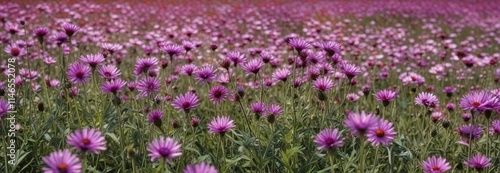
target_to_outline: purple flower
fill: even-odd
[[[182,41],[182,44],[184,48],[186,51],[187,52],[195,48],[196,46],[194,43],[186,40]]]
[[[87,64],[92,67],[92,69],[96,68],[97,65],[101,63],[105,60],[103,56],[104,55],[98,54],[88,54],[90,55],[80,56],[80,61]]]
[[[346,95],[346,99],[350,101],[355,102],[359,100],[360,96],[355,93],[350,93]]]
[[[219,103],[225,100],[228,94],[228,89],[226,87],[222,86],[213,86],[209,92],[209,96],[208,96],[210,100],[211,101],[215,104]]]
[[[389,105],[389,103],[393,101],[397,95],[397,93],[396,91],[384,89],[384,90],[379,91],[375,94],[376,100],[382,101],[385,107]]]
[[[495,134],[500,135],[500,120],[494,120],[491,125],[489,130],[490,134]]]
[[[289,76],[291,73],[292,72],[288,69],[286,68],[282,68],[277,70],[272,74],[272,78],[275,80],[280,81],[286,81]]]
[[[84,128],[81,130],[77,130],[73,133],[68,136],[67,139],[67,143],[77,149],[78,151],[83,152],[92,152],[98,155],[100,151],[102,151],[106,150],[106,142],[100,131],[94,129],[88,128]]]
[[[264,66],[264,63],[259,59],[253,59],[251,60],[242,66],[242,68],[246,71],[250,73],[257,74],[262,67]]]
[[[451,169],[451,167],[448,162],[444,158],[440,157],[436,158],[436,156],[431,156],[433,157],[428,157],[428,159],[427,160],[422,162],[422,165],[424,173],[443,173]]]
[[[476,154],[476,155],[470,158],[469,159],[469,160],[462,162],[466,165],[477,170],[478,171],[480,171],[490,166],[490,164],[491,158],[488,158],[479,153]]]
[[[224,133],[234,128],[235,127],[234,122],[233,120],[226,116],[219,116],[215,118],[213,118],[209,125],[208,123],[209,133],[218,133],[222,135],[224,135]]]
[[[342,71],[347,77],[348,79],[352,79],[352,78],[362,72],[361,71],[358,66],[356,66],[352,64],[347,63],[344,63],[340,64],[340,67]]]
[[[261,117],[259,116],[264,116],[266,112],[264,111],[266,111],[266,107],[265,103],[261,102],[255,102],[250,105],[250,108],[255,115],[255,118],[258,119]]]
[[[44,173],[80,173],[82,168],[82,165],[78,157],[70,153],[71,152],[67,149],[63,150],[61,150],[53,152],[48,156],[43,157],[42,159],[47,165],[47,167],[43,167],[42,169]]]
[[[3,99],[0,99],[0,119],[7,114],[7,113],[10,109],[10,104],[8,103],[9,102]]]
[[[122,89],[127,83],[124,81],[120,79],[116,79],[112,80],[106,81],[102,84],[101,89],[104,93],[110,93],[115,94],[122,91]]]
[[[114,79],[121,75],[121,71],[114,65],[103,65],[98,71],[98,72],[101,76],[102,77],[106,79]]]
[[[159,91],[161,84],[161,82],[157,79],[153,77],[145,77],[138,82],[137,86],[137,90],[142,93],[140,94],[146,96],[147,96],[151,95],[156,92]]]
[[[216,68],[215,70],[213,66],[207,65],[209,66],[205,66],[198,68],[195,72],[195,79],[196,79],[201,83],[211,83],[215,78],[216,80]]]
[[[337,53],[339,53],[342,48],[342,47],[339,43],[330,41],[325,42],[321,43],[321,49],[322,49],[327,52],[328,56],[330,57]]]
[[[101,43],[100,46],[102,48],[105,50],[106,50],[112,54],[117,51],[123,48],[123,46],[119,44],[107,43]]]
[[[430,93],[422,92],[424,93],[419,93],[419,94],[415,99],[415,103],[416,105],[420,105],[432,108],[438,107],[439,105],[439,101],[437,97],[434,94]]]
[[[69,81],[76,84],[82,84],[87,82],[91,74],[91,69],[90,67],[79,62],[75,62],[70,64],[69,64],[67,73]]]
[[[195,94],[191,92],[187,92],[187,93],[179,95],[175,99],[171,104],[174,108],[178,109],[179,112],[183,110],[187,113],[192,109],[193,109],[198,106],[199,102],[198,96]]]
[[[197,70],[197,66],[193,64],[188,64],[181,67],[181,74],[187,75],[190,76]]]
[[[289,45],[299,52],[299,54],[302,50],[307,49],[312,47],[311,44],[310,44],[304,40],[299,38],[291,38],[289,41]]]
[[[338,129],[326,129],[321,131],[317,134],[317,135],[314,141],[318,146],[317,149],[320,150],[331,150],[335,148],[343,146],[344,142],[344,141],[341,135],[338,131]]]
[[[446,86],[445,88],[444,86],[443,92],[445,92],[448,97],[451,97],[456,90],[457,89],[451,86]]]
[[[175,55],[179,54],[180,53],[184,50],[182,46],[175,44],[168,44],[170,45],[165,45],[161,47],[161,51],[162,50],[168,54],[171,58]]]
[[[148,117],[148,121],[151,123],[152,123],[157,126],[160,127],[162,123],[162,120],[161,120],[164,115],[163,111],[161,110],[154,110],[150,112]]]
[[[158,67],[157,68],[158,63],[158,59],[153,57],[151,58],[141,58],[137,59],[135,66],[134,73],[136,75],[140,75],[138,74],[144,73],[146,74],[150,71],[155,71]]]
[[[482,133],[483,133],[483,129],[481,126],[477,125],[468,124],[466,125],[461,125],[457,130],[460,136],[461,136],[461,140],[458,143],[468,146],[470,141],[468,140],[470,139],[472,140],[479,139]]]
[[[491,92],[485,91],[481,91],[479,92],[473,92],[463,96],[460,102],[460,107],[466,110],[476,111],[480,112],[488,110],[492,110],[496,109],[500,107],[499,103],[500,100],[494,96]]]
[[[393,128],[393,124],[386,120],[382,119],[380,119],[378,123],[369,128],[367,135],[367,139],[371,142],[373,146],[377,146],[381,144],[384,145],[388,145],[394,140],[394,136],[396,133]]]
[[[378,119],[375,115],[369,113],[367,114],[363,111],[360,113],[350,113],[344,123],[344,126],[349,128],[351,130],[351,134],[355,136],[360,136],[365,135],[365,134],[370,128],[375,126],[376,127],[379,120]]]
[[[161,136],[159,139],[154,140],[148,145],[147,149],[150,153],[147,155],[151,157],[151,161],[154,161],[159,158],[163,159],[168,162],[171,162],[171,160],[177,157],[182,155],[181,149],[181,145],[175,140],[169,137],[164,138],[166,137]]]
[[[239,64],[244,63],[246,60],[245,55],[237,51],[234,51],[230,52],[226,54],[226,58],[230,59],[233,63],[235,67]]]
[[[217,171],[214,166],[207,164],[204,162],[197,164],[191,164],[187,165],[185,169],[184,168],[184,173],[217,173]]]
[[[80,28],[78,26],[71,24],[67,23],[62,26],[63,28],[63,29],[68,37],[72,37]]]
[[[328,91],[332,89],[334,85],[333,81],[327,76],[322,77],[312,82],[313,83],[313,87],[315,90],[323,92]]]
[[[24,55],[25,53],[26,55],[26,50],[22,48],[18,47],[19,46],[12,44],[14,45],[7,45],[4,50],[6,50],[4,51],[13,57],[19,57]]]

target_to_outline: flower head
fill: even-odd
[[[169,54],[170,57],[174,57],[173,56],[178,54],[182,52],[184,50],[182,46],[175,44],[168,44],[170,45],[165,45],[161,47],[161,51],[162,50],[168,54]]]
[[[439,105],[439,101],[437,97],[434,94],[430,93],[422,92],[424,93],[419,93],[419,94],[415,99],[415,103],[416,105],[420,105],[432,108],[438,107]]]
[[[373,146],[377,146],[381,144],[384,145],[388,145],[394,140],[394,136],[396,133],[393,128],[393,124],[386,120],[382,119],[380,119],[378,123],[375,125],[369,128],[367,135],[368,141],[370,141],[371,142]]]
[[[500,120],[494,120],[491,125],[489,130],[490,134],[493,134],[500,135]]]
[[[137,90],[143,95],[148,96],[160,90],[161,83],[157,78],[151,77],[146,77],[142,79],[141,79],[137,85]]]
[[[114,65],[103,65],[98,71],[98,72],[100,75],[102,77],[106,79],[114,79],[121,75],[121,71]]]
[[[7,113],[10,109],[10,104],[8,103],[9,102],[3,99],[0,99],[0,119],[7,114]]]
[[[79,62],[75,62],[70,64],[69,64],[67,73],[69,81],[76,84],[82,84],[87,82],[88,81],[91,74],[91,68],[87,65],[85,65]]]
[[[313,87],[315,90],[323,92],[328,91],[332,89],[334,85],[333,81],[327,76],[322,77],[312,82],[313,83]]]
[[[217,171],[214,166],[208,164],[204,162],[197,164],[190,164],[184,169],[184,173],[217,173]]]
[[[198,68],[195,72],[195,79],[196,79],[201,83],[211,83],[215,78],[216,80],[216,68],[215,70],[213,66],[207,65],[209,66],[205,66]]]
[[[80,28],[78,26],[71,24],[67,23],[62,26],[63,28],[63,29],[68,37],[72,37]]]
[[[299,52],[299,54],[302,50],[307,49],[312,47],[311,44],[310,44],[304,40],[299,38],[291,38],[289,41],[289,45]]]
[[[169,137],[163,137],[163,136],[158,139],[154,140],[148,145],[147,149],[150,153],[147,155],[151,157],[151,161],[154,161],[159,158],[163,159],[168,162],[171,162],[171,160],[177,157],[182,155],[181,149],[181,145],[175,140]]]
[[[187,93],[179,95],[175,99],[171,104],[174,108],[178,109],[179,113],[180,111],[184,111],[187,113],[192,109],[193,109],[198,106],[199,102],[198,96],[195,94],[191,92],[187,92]]]
[[[213,118],[209,125],[208,123],[209,133],[218,133],[222,135],[226,132],[234,128],[235,127],[234,122],[233,120],[226,116],[219,116],[215,118]]]
[[[449,163],[444,158],[440,157],[436,158],[436,156],[431,156],[433,157],[430,157],[425,161],[422,162],[422,165],[424,173],[443,173],[451,169],[451,167]]]
[[[228,94],[228,89],[226,87],[222,86],[215,86],[211,88],[209,92],[209,97],[210,101],[211,101],[215,104],[219,103],[225,100]]]
[[[368,113],[368,114],[363,111],[360,113],[350,113],[344,123],[344,126],[347,127],[351,130],[351,134],[355,136],[360,136],[365,135],[370,128],[375,126],[376,127],[379,121],[377,117],[375,115]]]
[[[142,73],[149,73],[149,71],[155,71],[158,67],[157,68],[158,63],[158,59],[153,57],[151,58],[141,58],[137,59],[135,66],[134,73],[136,75],[138,75]]]
[[[122,91],[122,88],[128,84],[124,81],[120,79],[113,79],[115,80],[110,80],[106,81],[102,84],[101,89],[104,93],[110,93],[115,94]]]
[[[160,127],[162,123],[162,120],[161,120],[164,115],[163,111],[161,110],[154,110],[150,112],[148,116],[148,120],[151,124],[152,123],[157,126]]]
[[[27,51],[23,48],[16,46],[18,45],[13,44],[11,45],[7,45],[4,50],[6,50],[4,51],[10,55],[10,56],[15,57],[19,57],[25,55]]]
[[[397,92],[396,91],[384,89],[384,90],[379,91],[375,94],[376,100],[382,101],[384,106],[388,106],[390,102],[392,102],[395,98],[397,96]]]
[[[227,58],[232,61],[235,67],[239,64],[243,64],[242,63],[246,62],[246,59],[245,55],[240,52],[236,51],[231,51],[233,52],[230,52],[226,54],[226,58]]]
[[[343,146],[344,142],[344,141],[341,135],[338,131],[338,129],[326,129],[321,131],[317,134],[317,135],[314,141],[318,146],[317,149],[320,150],[330,150],[339,147]]]
[[[103,56],[104,55],[98,54],[91,54],[83,56],[80,57],[80,61],[85,63],[91,66],[93,69],[96,68],[97,65],[101,63],[105,60]]]
[[[360,68],[352,64],[347,63],[343,63],[339,65],[341,66],[340,67],[342,71],[347,77],[348,79],[352,79],[352,78],[360,73],[361,73],[361,69],[358,69]]]
[[[466,165],[479,171],[480,171],[490,166],[490,164],[491,158],[488,158],[479,153],[476,154],[476,155],[470,158],[469,159],[469,160],[462,162]]]
[[[250,73],[257,74],[259,71],[264,65],[265,64],[261,61],[263,60],[257,59],[253,59],[251,60],[242,66],[242,68],[246,71]]]
[[[82,165],[78,157],[74,155],[67,149],[63,150],[61,150],[53,152],[48,156],[43,157],[42,159],[47,165],[47,167],[42,168],[43,172],[46,173],[80,173],[82,168]]]
[[[77,130],[73,133],[68,136],[67,139],[67,143],[77,149],[78,151],[83,152],[92,152],[98,155],[100,151],[102,151],[106,150],[106,142],[100,131],[94,129],[88,128],[84,128],[81,130]]]
[[[488,110],[492,110],[496,109],[500,107],[500,99],[494,96],[491,92],[485,91],[481,91],[479,92],[473,92],[463,96],[460,102],[460,107],[464,109],[464,110],[468,110],[480,112]]]
[[[272,78],[275,80],[280,81],[286,81],[290,75],[291,73],[292,72],[288,69],[286,68],[282,68],[277,70],[272,74]]]

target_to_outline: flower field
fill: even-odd
[[[441,0],[403,1],[390,0],[328,1],[324,0],[234,1],[62,1],[22,1],[0,2],[0,73],[0,173],[157,173],[161,172],[208,173],[275,173],[349,172],[386,173],[500,172],[500,2],[494,0],[464,1]]]

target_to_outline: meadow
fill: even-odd
[[[169,172],[200,173],[278,172],[289,173],[336,172],[387,173],[500,172],[500,66],[500,2],[494,0],[464,1],[441,0],[403,1],[384,0],[334,1],[309,0],[303,1],[274,1],[68,1],[40,2],[36,1],[0,2],[0,72],[0,173],[32,173],[146,173]]]

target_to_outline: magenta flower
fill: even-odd
[[[150,112],[148,116],[148,120],[151,124],[152,123],[157,126],[160,127],[162,123],[162,120],[161,119],[163,118],[164,114],[162,110],[154,110]]]
[[[299,38],[292,38],[290,39],[289,40],[289,45],[299,52],[299,53],[303,51],[301,50],[307,49],[312,47],[311,44],[310,44],[304,40]]]
[[[341,51],[342,47],[339,43],[330,41],[326,41],[328,42],[322,42],[320,46],[322,50],[323,49],[326,52],[329,57],[333,56],[335,54],[339,53]]]
[[[491,125],[489,130],[490,134],[495,134],[500,135],[500,120],[494,120]]]
[[[350,93],[346,95],[346,99],[350,101],[355,102],[359,100],[360,96],[355,93]]]
[[[318,146],[317,149],[320,150],[329,150],[329,151],[335,148],[337,148],[343,146],[344,142],[344,141],[341,134],[338,131],[338,129],[326,129],[321,131],[317,134],[317,135],[314,141]]]
[[[475,111],[480,112],[488,110],[494,110],[500,107],[500,100],[494,96],[491,92],[485,91],[482,91],[478,92],[473,92],[463,96],[460,102],[460,107],[464,109],[465,110]]]
[[[443,173],[451,169],[451,167],[449,163],[444,158],[440,157],[436,158],[436,156],[431,156],[433,157],[428,157],[428,159],[427,160],[422,162],[423,172],[426,173]]]
[[[272,74],[272,78],[275,80],[280,81],[286,81],[289,76],[290,76],[291,72],[289,69],[286,68],[282,68],[277,70]]]
[[[140,75],[138,74],[144,73],[146,74],[150,72],[148,71],[153,71],[157,70],[158,66],[158,59],[153,57],[151,58],[141,58],[137,59],[135,66],[134,73],[136,75]]]
[[[438,107],[439,105],[439,101],[437,97],[434,94],[430,93],[422,92],[424,93],[419,93],[419,94],[415,99],[415,103],[416,105],[420,105],[432,108]]]
[[[361,73],[361,69],[358,69],[360,68],[352,64],[346,63],[341,63],[339,67],[341,68],[342,72],[346,75],[348,79],[351,79],[360,73]]]
[[[211,101],[215,104],[219,103],[225,100],[228,95],[228,89],[226,87],[222,86],[213,86],[209,92],[209,96],[208,96],[210,101]]]
[[[82,168],[82,165],[78,157],[72,154],[71,153],[68,149],[64,149],[66,150],[61,150],[53,152],[48,156],[43,157],[42,159],[47,165],[47,167],[43,167],[42,169],[44,173],[80,173]]]
[[[394,132],[393,124],[386,120],[382,119],[380,119],[378,123],[369,128],[367,135],[367,139],[371,142],[373,146],[377,146],[381,144],[385,146],[385,145],[389,145],[394,139],[394,137],[396,134],[395,130]]]
[[[197,66],[193,64],[188,64],[181,67],[181,74],[187,75],[190,76],[197,70]]]
[[[98,71],[98,72],[101,76],[102,77],[106,79],[114,79],[121,75],[122,74],[120,70],[114,65],[103,65]]]
[[[83,152],[91,152],[97,154],[99,154],[101,150],[102,151],[106,150],[106,142],[100,131],[94,129],[88,128],[84,128],[81,130],[77,130],[73,133],[68,136],[67,139],[67,143],[77,149],[78,151]]]
[[[102,43],[98,45],[100,46],[100,47],[112,54],[117,51],[123,48],[123,46],[119,44],[107,43]]]
[[[170,45],[165,45],[161,47],[161,51],[162,50],[168,54],[171,58],[175,55],[179,54],[184,50],[182,46],[175,44],[168,44]]]
[[[154,93],[159,91],[161,84],[161,82],[157,79],[153,77],[146,77],[142,79],[141,79],[137,85],[137,89],[140,93],[141,91],[141,95],[148,96],[154,94]]]
[[[207,164],[204,162],[197,164],[191,164],[187,165],[185,169],[184,168],[184,173],[217,173],[217,171],[214,166]]]
[[[334,85],[333,81],[327,76],[325,76],[323,77],[318,79],[312,82],[313,84],[313,89],[314,89],[318,91],[324,92],[328,91],[332,89]]]
[[[72,37],[80,28],[78,26],[71,24],[67,23],[62,26],[63,28],[63,29],[68,37]]]
[[[350,113],[344,123],[344,126],[350,129],[351,130],[351,134],[355,136],[361,136],[365,135],[370,128],[375,126],[376,127],[379,121],[377,117],[369,112],[368,114],[363,111],[360,113]]]
[[[181,145],[175,140],[169,137],[164,138],[166,137],[161,136],[159,139],[154,140],[148,145],[147,149],[149,153],[150,154],[147,155],[151,157],[151,161],[154,161],[159,158],[163,159],[168,162],[171,162],[171,160],[182,155],[181,149]]]
[[[187,93],[179,95],[175,99],[171,104],[174,108],[178,109],[179,112],[182,111],[189,113],[190,110],[195,108],[198,106],[199,102],[198,96],[195,94],[191,92],[187,92]]]
[[[204,66],[199,68],[195,71],[195,79],[196,79],[201,83],[210,83],[214,80],[216,79],[216,70],[213,66],[209,65],[208,66]]]
[[[384,89],[384,90],[379,91],[375,94],[376,100],[382,101],[384,106],[386,107],[390,104],[389,103],[393,101],[397,95],[397,93],[396,91]]]
[[[469,141],[470,137],[472,140],[478,139],[480,138],[482,133],[483,133],[483,128],[480,126],[478,125],[468,124],[466,125],[461,125],[457,130],[460,136],[461,136],[461,140],[459,142],[460,144],[469,145]]]
[[[67,74],[69,81],[70,81],[75,84],[82,84],[87,82],[88,81],[91,74],[91,68],[87,65],[85,65],[79,62],[76,62],[69,64]]]
[[[233,63],[235,67],[239,64],[241,64],[245,62],[246,62],[246,58],[245,55],[237,51],[234,51],[230,52],[226,54],[226,58],[230,59]]]
[[[265,64],[261,61],[263,60],[257,59],[253,59],[246,63],[247,64],[242,65],[242,68],[249,73],[257,74],[259,71],[264,65]]]
[[[121,92],[124,86],[128,84],[124,81],[120,79],[113,79],[115,80],[110,80],[106,81],[102,84],[101,89],[104,93],[108,93],[117,94],[119,92]]]
[[[250,105],[250,108],[255,115],[255,118],[258,119],[261,117],[259,116],[265,116],[266,107],[265,103],[261,102],[255,102]]]
[[[469,160],[462,162],[466,165],[477,170],[478,171],[480,171],[490,166],[490,164],[491,158],[488,158],[479,153],[476,154],[476,155],[470,158],[469,159]]]
[[[235,127],[234,122],[233,120],[226,116],[219,116],[215,118],[213,118],[209,125],[208,123],[209,133],[215,134],[216,133],[220,134],[222,136],[228,131],[234,128]]]
[[[7,100],[1,99],[0,100],[0,118],[1,120],[3,116],[5,116],[10,109],[10,105]]]
[[[5,50],[6,53],[13,57],[19,57],[24,55],[28,52],[23,48],[21,48],[14,44],[10,45],[7,45],[4,50]]]
[[[80,56],[80,61],[87,64],[93,68],[91,69],[95,69],[97,65],[98,65],[103,62],[104,62],[105,59],[104,59],[103,55],[99,54],[88,54],[90,55]]]

